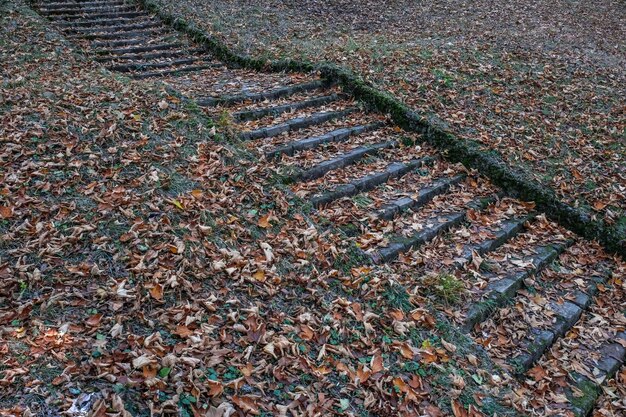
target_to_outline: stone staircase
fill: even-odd
[[[156,78],[176,89],[217,118],[225,114],[238,131],[240,140],[283,178],[295,195],[312,204],[317,219],[324,219],[345,231],[359,248],[362,263],[376,264],[398,262],[409,268],[427,269],[429,257],[453,259],[445,270],[462,281],[467,291],[463,305],[455,307],[451,318],[510,373],[530,382],[540,368],[549,374],[550,381],[566,381],[550,387],[556,399],[548,411],[563,415],[588,416],[600,394],[602,384],[615,375],[626,360],[626,292],[623,267],[604,256],[605,262],[584,261],[599,256],[591,245],[548,223],[531,205],[503,197],[502,191],[460,166],[448,163],[439,152],[420,142],[419,138],[390,124],[385,117],[368,111],[331,81],[317,78],[314,74],[262,74],[228,66],[213,58],[208,51],[186,39],[134,4],[119,0],[91,1],[41,1],[35,4],[38,11],[106,68],[138,80]],[[541,383],[525,385],[531,392]]]

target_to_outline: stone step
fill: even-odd
[[[52,15],[62,17],[66,17],[77,16],[81,17],[87,15],[94,15],[106,13],[117,13],[130,12],[136,10],[136,6],[130,5],[104,5],[100,7],[73,8],[57,9],[48,10],[44,9],[40,9],[41,13],[47,16]]]
[[[254,140],[273,137],[291,131],[303,129],[324,123],[331,120],[342,119],[352,113],[356,112],[358,109],[355,107],[342,110],[316,113],[307,117],[301,117],[288,120],[286,122],[279,124],[250,131],[242,132],[239,136],[241,140]]]
[[[313,206],[317,208],[328,204],[340,198],[353,196],[370,190],[386,182],[392,178],[398,178],[406,174],[411,171],[419,168],[426,164],[431,163],[437,158],[434,157],[426,157],[405,163],[399,162],[394,162],[388,165],[384,171],[370,174],[354,180],[350,183],[341,185],[331,191],[313,196],[310,201]]]
[[[615,376],[621,367],[626,366],[626,332],[622,331],[617,333],[612,339],[605,342],[603,346],[599,349],[599,359],[589,359],[586,364],[597,371],[593,378],[574,372],[571,375],[577,389],[582,392],[582,396],[578,396],[571,392],[568,395],[570,401],[573,405],[573,412],[576,417],[587,417],[594,408],[596,403],[602,392],[602,387],[605,381]]]
[[[59,26],[66,30],[72,30],[75,28],[90,28],[95,25],[98,26],[112,26],[153,21],[150,15],[142,13],[136,13],[136,16],[123,17],[110,19],[82,20],[63,21],[56,23]]]
[[[539,273],[547,266],[569,246],[574,242],[569,241],[563,244],[553,244],[537,248],[537,253],[525,261],[532,263],[532,267],[526,270],[512,273],[501,279],[494,276],[490,280],[488,273],[486,280],[490,282],[487,286],[483,300],[471,306],[461,327],[462,331],[468,333],[473,329],[475,325],[481,322],[491,315],[494,311],[510,301],[524,285],[524,280]]]
[[[112,40],[112,41],[138,38],[140,37],[145,39],[152,37],[160,36],[166,33],[163,27],[150,28],[124,32],[106,33],[80,34],[68,36],[68,38],[74,39],[99,40]]]
[[[163,43],[159,44],[136,46],[127,48],[107,49],[95,50],[96,54],[103,58],[111,56],[111,58],[115,59],[119,56],[123,56],[127,54],[137,54],[145,52],[157,51],[161,51],[176,50],[186,47],[184,44],[178,43]]]
[[[232,114],[234,119],[241,122],[248,121],[257,120],[267,116],[277,116],[281,114],[298,110],[314,107],[316,107],[331,103],[346,98],[334,93],[329,95],[317,97],[302,101],[282,105],[237,112]]]
[[[136,64],[149,60],[165,58],[181,58],[203,53],[203,51],[199,49],[195,49],[191,50],[167,50],[162,52],[146,53],[141,53],[118,55],[111,55],[95,57],[94,59],[98,62],[105,63],[113,61],[117,62],[124,61],[140,61]]]
[[[84,28],[72,28],[71,31],[83,35],[97,34],[114,33],[125,33],[130,32],[135,30],[156,28],[158,27],[162,27],[161,23],[154,21],[150,21],[142,23],[124,24],[113,26],[104,26]]]
[[[530,222],[536,217],[536,213],[532,213],[521,217],[517,217],[504,221],[500,227],[494,231],[494,237],[486,240],[478,244],[468,246],[463,249],[463,253],[459,256],[455,262],[455,267],[459,267],[472,261],[474,254],[478,254],[480,256],[484,255],[495,250],[519,234],[524,229],[526,224]]]
[[[445,193],[453,186],[458,184],[466,178],[466,174],[461,174],[454,177],[441,179],[435,182],[429,187],[419,190],[419,196],[415,198],[409,197],[403,197],[393,201],[383,206],[377,214],[377,217],[386,220],[390,220],[404,211],[418,208],[428,203],[436,196]]]
[[[340,169],[353,164],[368,155],[375,155],[383,150],[393,148],[399,144],[395,141],[388,141],[369,145],[360,146],[348,152],[334,158],[326,160],[313,167],[298,172],[290,178],[294,181],[310,181],[321,177],[330,171]]]
[[[265,153],[266,158],[270,159],[278,157],[282,155],[292,156],[297,152],[315,148],[328,143],[345,141],[352,137],[368,132],[376,130],[384,126],[384,123],[380,122],[366,125],[361,125],[353,127],[337,129],[319,136],[305,138],[276,147]]]
[[[107,12],[91,13],[88,15],[79,14],[63,15],[53,15],[47,16],[54,20],[63,20],[67,23],[75,21],[83,21],[87,20],[91,21],[101,19],[133,18],[143,16],[147,16],[145,12],[137,11],[130,11],[126,12]]]
[[[140,72],[153,69],[157,69],[168,68],[202,62],[207,60],[197,57],[192,58],[187,58],[175,60],[155,62],[144,62],[124,64],[119,64],[107,66],[107,69],[118,72]]]
[[[232,105],[237,103],[254,102],[277,99],[304,92],[327,88],[331,84],[324,80],[316,80],[310,82],[281,87],[273,90],[262,92],[254,92],[228,96],[199,98],[196,101],[198,105],[203,106]]]
[[[113,6],[126,5],[127,3],[122,0],[111,0],[109,1],[102,1],[80,2],[68,2],[48,3],[44,3],[40,4],[40,10],[44,11],[64,9],[67,10],[71,9],[84,8],[104,7],[109,6]]]
[[[389,239],[391,243],[384,247],[365,253],[373,264],[378,264],[391,261],[395,259],[402,253],[416,248],[432,240],[437,236],[466,221],[468,210],[461,210],[455,213],[448,213],[435,216],[424,223],[430,225],[416,233],[408,237],[394,236]],[[496,200],[495,196],[488,198],[478,198],[468,204],[468,208],[481,210]]]
[[[154,78],[184,73],[202,71],[202,70],[219,68],[224,65],[220,63],[212,63],[214,64],[197,65],[193,66],[181,67],[174,68],[170,70],[147,72],[130,74],[129,76],[135,79],[139,79]]]

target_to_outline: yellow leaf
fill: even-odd
[[[265,274],[263,270],[259,270],[253,274],[253,278],[260,282],[264,282],[266,279]]]
[[[168,201],[174,205],[178,208],[182,210],[184,210],[184,209],[183,205],[177,200],[173,199]]]
[[[258,224],[258,226],[262,228],[266,228],[270,227],[270,222],[269,220],[270,214],[267,214],[259,219]]]

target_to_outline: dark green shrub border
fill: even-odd
[[[203,46],[215,56],[228,64],[261,71],[274,72],[304,72],[319,71],[322,76],[338,83],[347,91],[377,111],[390,115],[393,121],[404,130],[421,133],[425,141],[441,151],[451,162],[459,162],[468,168],[476,169],[512,196],[536,203],[537,209],[564,227],[588,239],[600,242],[608,252],[617,254],[626,260],[626,234],[600,220],[594,218],[584,211],[562,202],[552,190],[526,177],[523,173],[508,166],[498,152],[484,150],[479,142],[460,138],[447,131],[445,124],[436,118],[425,119],[390,94],[374,87],[348,69],[332,64],[315,64],[291,60],[272,61],[238,54],[232,51],[225,43],[213,36],[207,34],[193,23],[168,13],[151,0],[136,0],[145,8],[159,17],[163,22],[184,33]]]

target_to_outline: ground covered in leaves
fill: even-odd
[[[89,410],[91,416],[175,415],[180,416],[386,414],[470,415],[515,413],[497,400],[511,394],[505,377],[467,338],[459,335],[444,317],[438,317],[416,288],[407,291],[394,272],[355,270],[332,231],[316,228],[297,199],[287,200],[272,171],[256,163],[254,155],[230,141],[206,116],[156,83],[133,82],[107,72],[76,51],[45,22],[18,0],[1,5],[0,180],[0,415],[77,416]]]
[[[272,58],[287,57],[316,62],[326,60],[348,66],[376,85],[388,90],[424,114],[440,117],[460,136],[481,141],[487,148],[499,150],[512,166],[524,169],[527,175],[554,189],[563,200],[626,230],[626,122],[624,102],[626,79],[625,9],[619,0],[607,0],[592,3],[580,1],[526,1],[507,4],[487,0],[477,2],[437,1],[417,2],[404,0],[389,2],[339,0],[267,1],[261,4],[237,0],[202,1],[194,0],[174,1],[158,0],[165,8],[195,22],[239,51]]]

